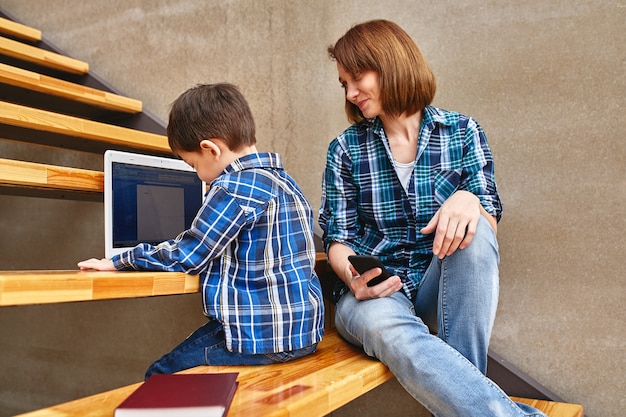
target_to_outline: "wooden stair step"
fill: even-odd
[[[228,417],[247,417],[252,416],[273,417],[296,416],[319,417],[325,416],[394,377],[385,365],[365,355],[362,350],[358,349],[344,341],[335,330],[327,330],[315,353],[292,362],[260,366],[202,366],[183,371],[180,373],[219,373],[238,372],[239,385],[228,412]],[[21,415],[21,417],[71,417],[75,416],[108,417],[112,416],[116,407],[142,384],[137,383],[116,389]],[[531,403],[551,417],[582,417],[583,406],[547,401],[524,399],[515,399]]]
[[[125,272],[107,272],[66,270],[50,271],[37,270],[33,271],[0,271],[0,306],[9,306],[97,300],[142,297],[179,294],[198,293],[200,285],[198,277],[178,272],[133,271]]]
[[[89,71],[89,64],[85,62],[75,59],[53,52],[29,45],[0,36],[0,53],[10,57],[29,62],[39,65],[69,73],[76,74],[87,74]]]
[[[544,412],[549,417],[584,417],[584,408],[582,405],[569,403],[557,402],[516,397],[511,397],[512,400],[528,404]]]
[[[0,186],[20,187],[61,190],[75,192],[75,191],[82,192],[99,193],[103,193],[104,176],[102,172],[22,161],[0,158]]]
[[[106,109],[128,113],[138,113],[142,111],[142,102],[138,100],[126,97],[70,82],[12,66],[0,63],[0,83],[2,83],[68,99]]]
[[[42,34],[40,30],[24,25],[2,17],[0,17],[0,32],[10,36],[32,42],[38,42],[42,40]]]
[[[181,273],[149,272],[103,272],[70,270],[66,271],[42,270],[33,271],[0,271],[0,306],[60,303],[66,302],[100,300],[111,298],[129,298],[145,296],[181,294],[198,292],[200,288],[198,277]],[[325,253],[318,252],[315,259],[318,263],[326,261]]]
[[[91,140],[105,144],[125,146],[133,148],[155,151],[167,154],[171,153],[166,136],[84,119],[19,105],[0,101],[0,123],[12,126],[60,134],[72,137]]]

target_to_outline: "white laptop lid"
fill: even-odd
[[[109,150],[104,154],[105,255],[108,258],[132,248],[140,243],[156,244],[174,238],[183,231],[189,228],[202,204],[206,184],[200,180],[195,171],[182,160]]]

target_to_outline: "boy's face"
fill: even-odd
[[[221,148],[225,145],[219,141],[203,140],[201,144],[200,150],[191,152],[185,151],[178,151],[176,154],[195,170],[199,178],[208,184],[220,175],[223,171],[232,161],[226,156]]]

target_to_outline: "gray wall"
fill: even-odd
[[[39,28],[46,38],[72,56],[89,62],[92,70],[127,95],[143,100],[145,108],[165,120],[169,104],[185,89],[199,82],[229,81],[239,85],[250,102],[258,124],[259,148],[283,153],[288,170],[296,177],[315,207],[319,205],[321,176],[327,143],[347,125],[334,64],[326,58],[325,49],[353,24],[372,18],[388,18],[402,25],[418,42],[439,79],[435,105],[471,114],[483,124],[496,158],[496,173],[506,210],[498,231],[501,248],[501,299],[492,341],[492,348],[569,402],[583,403],[590,417],[618,417],[626,407],[622,389],[626,384],[623,236],[625,185],[623,122],[625,85],[626,3],[612,0],[450,1],[282,1],[0,0],[0,6],[23,23]],[[147,299],[0,309],[0,415],[38,407],[141,379],[144,368],[202,321],[198,296]],[[102,215],[99,203],[35,200],[25,197],[0,196],[1,269],[74,268],[78,259],[102,255]],[[15,145],[0,144],[0,155],[30,153]],[[79,155],[77,165],[100,165]],[[356,407],[352,414],[368,415]],[[31,159],[45,158],[33,152]]]

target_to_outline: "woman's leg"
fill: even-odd
[[[496,385],[482,374],[478,369],[457,351],[436,336],[430,334],[428,327],[415,315],[412,302],[402,293],[398,292],[389,297],[358,301],[351,292],[343,295],[338,302],[336,312],[336,326],[341,335],[350,342],[363,348],[367,354],[377,358],[387,365],[407,392],[437,417],[501,417],[546,416],[539,411],[524,412]]]
[[[497,266],[498,262],[497,243],[488,223],[483,220],[479,224],[476,236],[470,246],[435,264],[428,272],[427,280],[420,286],[415,304],[401,292],[385,298],[357,301],[352,293],[346,293],[339,300],[336,310],[336,326],[341,335],[350,342],[363,348],[367,354],[377,358],[387,365],[407,392],[436,416],[457,417],[545,416],[531,407],[519,407],[495,384],[485,376],[488,344],[497,304],[498,278]],[[430,329],[425,323],[434,322],[434,329]],[[430,330],[439,331],[439,337],[432,335]]]
[[[488,347],[497,307],[499,284],[498,265],[499,261],[498,246],[494,233],[487,221],[481,217],[474,238],[469,246],[441,260],[434,257],[419,286],[415,304],[416,314],[424,320],[439,337],[462,354],[482,372],[486,374]]]

